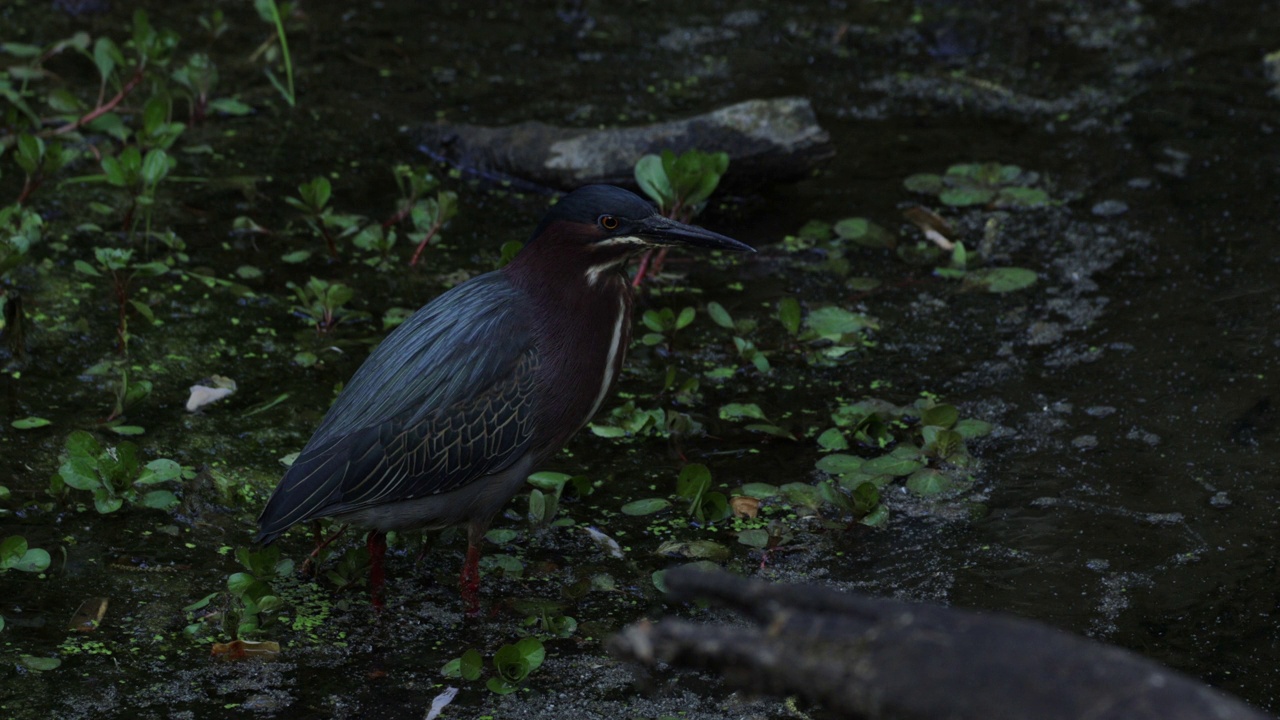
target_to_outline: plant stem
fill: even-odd
[[[285,97],[290,107],[295,107],[295,97],[294,80],[291,59],[282,18],[275,0],[270,0],[270,5],[273,21],[276,27],[286,71],[288,92]]]
[[[425,248],[442,227],[443,223],[438,214],[437,217],[420,243],[413,254],[409,263],[411,267],[415,266]]]
[[[115,96],[104,104],[100,104],[85,115],[70,123],[43,134],[47,136],[54,136],[71,132],[89,123],[114,109],[143,79],[145,68],[145,58],[136,67],[132,76]]]

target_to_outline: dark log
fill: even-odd
[[[420,149],[434,158],[465,171],[495,180],[569,190],[589,183],[606,183],[635,187],[633,168],[640,156],[668,149],[680,153],[694,148],[706,152],[728,152],[731,162],[721,186],[737,189],[755,188],[807,178],[820,163],[835,155],[829,136],[817,123],[811,104],[804,97],[750,100],[690,118],[636,127],[605,129],[562,128],[530,121],[504,128],[431,123],[422,128]]]
[[[1029,620],[862,596],[809,585],[777,585],[683,567],[667,573],[666,583],[674,599],[704,598],[754,618],[756,626],[719,626],[672,620],[632,625],[608,641],[615,654],[649,665],[659,662],[716,671],[733,687],[758,692],[800,696],[838,714],[862,718],[1010,720],[1030,718],[1049,720],[1204,720],[1265,720],[1264,714],[1197,681],[1130,652],[1104,645]]]

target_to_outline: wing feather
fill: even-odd
[[[530,334],[527,304],[499,273],[491,273],[454,288],[418,311],[378,346],[347,385],[272,496],[259,519],[258,541],[270,542],[295,523],[457,489],[477,479],[504,470],[522,457],[531,445],[536,373],[539,359]]]

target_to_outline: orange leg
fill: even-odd
[[[469,543],[467,557],[463,567],[460,579],[461,594],[467,609],[467,617],[476,617],[480,614],[479,599],[479,569],[480,549],[475,545]]]
[[[371,563],[370,580],[371,601],[375,611],[381,612],[385,606],[383,599],[383,588],[385,577],[383,564],[386,548],[386,534],[376,530],[368,532],[367,543]]]

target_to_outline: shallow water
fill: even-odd
[[[181,156],[181,175],[257,178],[250,193],[226,181],[176,187],[164,200],[160,219],[186,240],[191,266],[225,278],[243,263],[263,270],[250,299],[188,283],[181,290],[144,281],[138,293],[159,293],[160,329],[134,323],[133,364],[156,388],[128,421],[146,427],[142,450],[266,489],[280,472],[278,458],[302,446],[333,394],[381,334],[378,323],[352,323],[323,338],[293,315],[286,283],[315,275],[357,287],[356,306],[378,317],[389,307],[416,307],[443,289],[447,273],[490,269],[502,242],[524,238],[546,203],[447,177],[463,208],[425,270],[375,271],[348,258],[330,263],[281,198],[315,174],[333,174],[335,205],[377,218],[393,211],[392,163],[419,161],[411,128],[433,119],[496,125],[528,119],[588,127],[680,117],[746,98],[798,93],[810,97],[839,154],[815,179],[714,205],[698,221],[763,248],[753,260],[721,270],[690,257],[686,287],[644,300],[654,307],[696,305],[701,314],[671,361],[688,373],[734,361],[727,338],[701,311],[709,299],[761,324],[757,343],[771,354],[771,379],[744,371],[720,386],[704,380],[698,414],[710,433],[680,441],[577,437],[552,468],[606,482],[600,491],[561,510],[578,524],[598,525],[623,544],[626,560],[609,559],[576,529],[528,531],[502,552],[524,561],[524,578],[486,576],[491,612],[480,624],[462,623],[454,582],[465,542],[446,537],[419,561],[416,539],[403,539],[391,558],[390,612],[375,622],[362,591],[299,583],[288,590],[313,625],[266,630],[286,648],[278,663],[210,661],[208,645],[183,636],[187,604],[221,589],[237,565],[221,548],[247,545],[257,500],[218,494],[206,473],[186,487],[176,514],[128,508],[114,515],[50,504],[44,493],[68,431],[90,427],[110,412],[110,390],[83,370],[114,353],[114,312],[106,292],[68,269],[102,238],[72,233],[65,250],[38,249],[46,267],[17,276],[34,321],[29,362],[1,379],[0,482],[11,490],[0,535],[21,534],[56,557],[46,578],[11,572],[0,577],[0,709],[14,717],[216,717],[245,710],[283,717],[422,716],[444,681],[437,669],[469,647],[489,654],[525,630],[509,598],[557,599],[580,626],[571,638],[548,640],[549,659],[520,692],[500,698],[469,682],[445,717],[786,716],[780,703],[745,701],[696,676],[655,674],[645,696],[599,646],[607,632],[662,608],[649,574],[676,561],[653,552],[667,534],[616,511],[625,501],[668,493],[684,457],[708,464],[718,483],[813,481],[814,443],[837,399],[876,396],[907,404],[927,390],[998,427],[971,449],[979,461],[971,490],[935,503],[893,492],[887,527],[838,533],[799,522],[797,549],[763,558],[720,531],[738,569],[781,581],[814,579],[874,593],[1015,613],[1137,651],[1273,712],[1280,710],[1280,576],[1273,547],[1278,528],[1280,257],[1273,240],[1278,191],[1277,100],[1261,63],[1280,35],[1274,3],[1179,3],[1166,9],[1099,3],[881,4],[802,3],[747,12],[730,4],[698,2],[613,10],[590,3],[556,6],[385,3],[363,11],[314,8],[289,32],[300,84],[300,106],[290,112],[247,57],[270,32],[253,14],[226,7],[232,29],[210,46],[222,72],[221,92],[237,92],[259,112],[190,129],[181,142],[216,150]],[[1009,162],[1040,173],[1059,205],[1031,211],[941,210],[971,245],[993,219],[996,254],[1041,276],[1034,288],[1005,295],[971,293],[878,250],[850,250],[853,274],[881,279],[880,288],[861,292],[780,242],[810,220],[865,216],[912,238],[899,209],[923,199],[902,188],[903,177],[971,161]],[[872,314],[882,326],[855,362],[815,370],[788,346],[771,312],[783,294]],[[0,9],[6,39],[45,43],[78,29],[124,37],[129,9],[70,18],[33,2]],[[726,402],[751,402],[810,437],[775,442],[715,417]],[[33,206],[69,233],[86,199],[112,200],[106,189],[66,187],[39,192]],[[238,395],[195,416],[183,411],[187,385],[216,372],[237,379]],[[621,392],[647,399],[669,361],[649,348],[635,348]],[[84,598],[111,598],[104,625],[92,636],[69,635],[63,625]],[[155,9],[154,24],[197,38],[188,18],[208,7]],[[255,238],[230,232],[238,214],[289,233]],[[62,658],[61,668],[38,674],[19,663],[22,654]],[[22,179],[10,162],[0,180],[0,198],[14,197]],[[37,414],[54,425],[20,433],[9,421]],[[317,251],[308,263],[286,266],[278,257],[302,246]],[[300,560],[310,543],[302,532],[284,542],[285,553]],[[525,530],[521,498],[498,526]],[[323,362],[305,370],[291,361],[298,350],[313,350]],[[596,590],[566,597],[563,589],[596,578]],[[290,399],[257,414],[245,413],[285,392]],[[672,519],[673,537],[702,537]],[[1111,215],[1102,201],[1123,201],[1128,211]],[[67,61],[69,77],[93,69]]]

